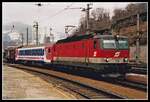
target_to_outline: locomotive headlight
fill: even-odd
[[[128,58],[124,58],[124,62],[128,62]]]
[[[108,62],[110,60],[107,58],[105,58],[105,61]]]

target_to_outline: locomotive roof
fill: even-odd
[[[65,39],[59,40],[55,43],[57,44],[58,43],[63,43],[68,42],[77,41],[85,39],[91,38],[95,35],[89,34],[88,35],[86,34],[84,35],[74,35],[70,37],[65,38]]]
[[[92,38],[108,38],[106,37],[114,38],[116,36],[114,35],[97,35]],[[119,34],[119,38],[128,38],[125,36],[120,36]]]
[[[60,40],[57,41],[56,44],[61,43],[63,43],[75,41],[79,41],[84,39],[95,38],[105,38],[110,37],[114,38],[114,35],[99,35],[87,34],[89,35],[86,34],[84,35],[75,35],[64,39]],[[123,36],[119,36],[119,38],[128,38],[124,36]]]

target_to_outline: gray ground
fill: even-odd
[[[18,69],[6,66],[3,66],[3,71],[2,92],[2,98],[5,99],[51,99],[75,99],[77,98],[72,95],[59,89],[54,87],[52,84],[48,83],[40,78],[36,76],[23,71]]]

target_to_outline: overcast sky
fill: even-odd
[[[10,23],[15,21],[20,22],[31,25],[33,25],[34,20],[39,22],[39,26],[42,32],[44,32],[44,29],[47,29],[47,33],[50,27],[52,27],[54,33],[60,32],[64,33],[64,26],[67,25],[74,25],[78,26],[81,16],[85,16],[85,12],[83,12],[79,9],[70,9],[64,10],[64,8],[68,7],[73,8],[77,8],[82,7],[86,8],[86,4],[89,2],[75,2],[77,3],[69,2],[42,2],[43,6],[39,7],[37,6],[35,2],[7,2],[3,2],[2,7],[2,23],[5,24]],[[91,5],[92,9],[97,8],[103,8],[110,12],[110,16],[114,15],[113,14],[113,10],[117,8],[124,8],[130,3],[124,2],[119,2],[121,3],[113,2],[108,3],[104,2],[93,2],[92,1],[93,5]]]

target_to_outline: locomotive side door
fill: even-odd
[[[90,51],[89,45],[89,43],[90,45],[89,40],[86,40],[84,41],[85,47],[84,51],[85,55],[85,63],[88,64],[89,62],[89,49]]]

